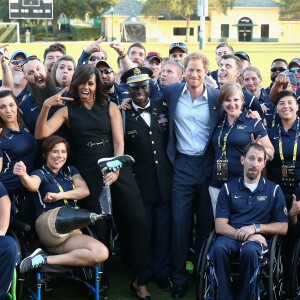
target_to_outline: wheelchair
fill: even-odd
[[[291,287],[290,287],[292,299],[300,299],[300,239],[299,237],[295,245],[292,257],[291,277]]]
[[[251,299],[267,299],[269,300],[282,299],[283,291],[283,276],[282,253],[281,254],[282,243],[281,239],[277,234],[271,238],[268,253],[260,258],[258,266],[256,267],[251,285]],[[209,279],[213,277],[212,270],[212,264],[207,257],[216,236],[215,230],[209,236],[203,246],[199,256],[196,273],[196,300],[208,299],[213,300],[218,298],[217,284],[215,278],[212,283]],[[230,277],[233,284],[239,278],[239,272],[238,270],[239,264],[238,260],[233,259],[230,265],[231,272]]]
[[[8,297],[13,300],[20,299],[24,299],[25,289],[29,299],[42,300],[42,290],[48,292],[52,290],[51,284],[51,280],[58,277],[67,280],[71,280],[77,284],[85,288],[87,292],[87,296],[93,296],[95,300],[102,299],[101,294],[101,288],[100,284],[101,280],[101,266],[87,267],[75,267],[52,265],[44,265],[37,269],[25,274],[18,273],[18,265],[16,268],[16,275],[13,281],[11,291]],[[33,203],[29,197],[26,201],[26,209],[21,208],[19,213],[15,215],[8,231],[8,235],[12,236],[16,241],[20,254],[20,261],[31,254],[35,249],[40,247],[37,235],[34,229],[34,224],[32,212]],[[88,226],[81,229],[84,233],[95,238],[95,236],[91,229]],[[35,273],[35,279],[31,277]]]

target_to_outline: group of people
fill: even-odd
[[[102,283],[102,296],[107,297],[109,283],[107,259],[111,250],[111,234],[119,238],[122,258],[132,267],[131,291],[140,299],[151,300],[151,294],[147,287],[148,282],[155,281],[162,290],[171,291],[171,296],[176,299],[184,297],[188,289],[189,275],[185,265],[193,249],[197,258],[205,240],[214,228],[219,236],[209,255],[215,266],[218,278],[220,299],[233,299],[228,278],[227,258],[239,252],[242,244],[247,243],[243,250],[247,251],[254,261],[261,246],[267,247],[268,235],[287,233],[287,253],[291,250],[299,231],[297,219],[300,209],[296,195],[300,180],[300,166],[297,160],[299,128],[297,89],[300,85],[300,59],[295,58],[289,63],[278,57],[271,64],[271,85],[264,90],[260,85],[262,79],[259,69],[251,65],[247,52],[235,52],[228,43],[220,43],[216,49],[217,71],[209,72],[209,59],[200,52],[189,53],[185,43],[172,43],[169,48],[169,57],[164,58],[157,52],[147,52],[142,44],[134,43],[125,51],[124,45],[116,41],[108,45],[117,52],[119,69],[114,71],[101,44],[105,41],[101,36],[84,49],[76,65],[75,60],[61,43],[54,43],[45,50],[43,60],[22,50],[15,51],[7,62],[2,55],[1,64],[3,77],[0,92],[0,175],[1,185],[0,211],[1,235],[5,235],[8,227],[9,213],[9,197],[17,195],[18,204],[31,195],[36,214],[35,229],[47,254],[39,248],[21,262],[19,272],[27,272],[44,264],[90,266],[105,262]],[[67,206],[84,208],[101,215],[102,210],[99,200],[104,184],[111,186],[113,213],[112,220],[104,218],[97,221],[91,227],[97,239],[84,235],[78,228],[64,235],[52,229],[61,207]],[[124,166],[117,170],[109,169],[104,178],[97,163],[100,158],[116,159],[125,153],[133,157],[136,162],[131,166]],[[245,271],[239,298],[247,300],[253,264],[241,263]],[[0,284],[0,298],[5,297],[12,274],[6,272],[5,284]],[[19,260],[11,250],[10,264],[4,267],[10,270]],[[287,231],[289,219],[292,225]],[[4,247],[1,238],[0,251]],[[261,175],[263,168],[266,179]],[[7,243],[14,245],[10,238]]]

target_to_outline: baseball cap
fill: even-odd
[[[29,54],[25,51],[21,50],[17,50],[13,52],[10,59],[11,60],[15,59],[16,56],[20,54],[24,56],[25,58],[29,57]]]
[[[124,73],[121,77],[121,81],[125,82],[131,87],[140,86],[149,84],[149,81],[153,73],[152,70],[146,67],[136,67],[131,69],[130,69]]]
[[[234,52],[234,55],[238,57],[248,61],[250,64],[250,58],[248,54],[246,52],[242,51],[237,51],[239,52]]]
[[[177,48],[181,49],[184,53],[188,53],[188,50],[185,43],[180,42],[178,43],[172,43],[169,48],[169,56],[175,48]]]
[[[161,64],[162,59],[160,53],[156,52],[149,52],[146,57],[146,60],[150,62],[154,59],[158,59]]]
[[[295,74],[294,73],[287,70],[283,72],[278,74],[278,76],[288,76],[291,84],[295,86],[297,86],[297,78]]]
[[[292,59],[288,65],[289,70],[290,69],[292,65],[296,64],[299,68],[300,66],[300,58],[296,58]]]
[[[106,60],[105,59],[102,59],[98,60],[96,64],[96,69],[101,63],[102,65],[102,63],[107,65],[108,68],[112,68],[111,67],[110,63]]]

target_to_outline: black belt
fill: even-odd
[[[111,143],[111,141],[110,140],[106,140],[102,139],[101,141],[95,142],[90,141],[84,145],[79,145],[79,147],[84,147],[93,148],[95,146],[104,146]]]

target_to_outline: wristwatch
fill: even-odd
[[[258,224],[254,223],[253,225],[255,229],[255,233],[259,233],[261,229],[261,224]]]

